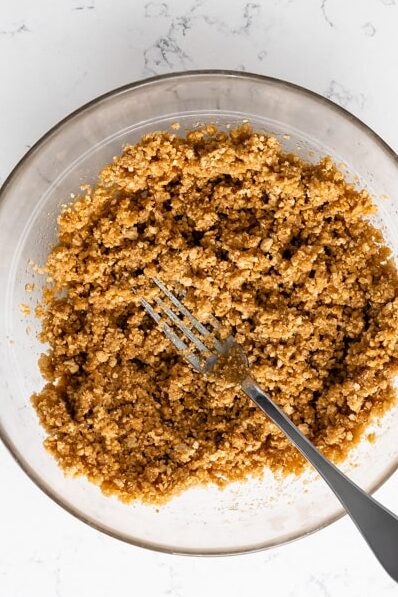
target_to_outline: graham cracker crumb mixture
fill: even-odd
[[[162,131],[144,136],[138,144],[125,147],[123,153],[103,169],[94,188],[86,186],[78,198],[59,216],[59,243],[48,256],[47,271],[52,282],[43,294],[41,339],[51,347],[39,362],[48,384],[32,400],[48,435],[45,445],[67,473],[86,476],[108,494],[115,494],[121,499],[161,502],[191,485],[214,482],[222,486],[269,467],[275,472],[301,472],[304,461],[288,441],[232,382],[204,377],[190,368],[135,299],[155,275],[182,297],[187,307],[202,321],[214,314],[231,330],[248,355],[251,371],[261,385],[301,429],[330,459],[342,459],[374,416],[383,412],[395,400],[392,382],[398,363],[398,275],[382,236],[365,218],[375,211],[368,193],[349,186],[328,157],[315,166],[282,152],[277,140],[243,126],[226,134],[211,126],[188,134],[183,138]]]

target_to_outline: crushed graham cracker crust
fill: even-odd
[[[395,400],[392,382],[398,363],[398,279],[396,269],[382,235],[367,219],[376,210],[368,193],[349,184],[327,156],[315,165],[282,151],[278,141],[245,125],[225,133],[212,126],[180,136],[163,131],[147,135],[103,168],[94,187],[88,186],[59,216],[59,241],[49,255],[46,268],[50,278],[38,313],[42,321],[41,340],[51,347],[39,360],[47,385],[31,399],[48,434],[45,445],[67,474],[86,476],[107,494],[115,494],[122,500],[161,503],[190,486],[212,482],[221,486],[262,472],[266,466],[276,472],[301,472],[305,462],[287,438],[228,380],[206,378],[189,367],[135,298],[154,275],[183,298],[185,304],[200,321],[214,315],[228,327],[248,355],[250,370],[262,387],[322,452],[335,461],[343,459],[371,420],[391,406]]]

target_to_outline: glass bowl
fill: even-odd
[[[381,227],[396,257],[398,253],[398,225],[397,202],[392,197],[398,186],[397,156],[377,135],[350,114],[322,97],[286,82],[251,74],[222,71],[198,71],[156,77],[121,88],[96,99],[65,119],[44,136],[28,153],[13,171],[1,190],[0,217],[0,435],[20,466],[47,495],[81,520],[106,533],[129,543],[167,552],[189,554],[226,554],[247,552],[278,545],[307,534],[328,524],[342,514],[339,504],[325,484],[310,470],[301,476],[276,479],[266,470],[263,479],[233,484],[222,490],[210,486],[191,489],[160,508],[135,503],[127,505],[105,495],[85,479],[66,478],[42,445],[44,433],[28,398],[44,384],[36,363],[43,347],[36,339],[38,324],[33,315],[27,317],[21,313],[20,304],[27,304],[33,310],[39,298],[43,277],[32,269],[32,262],[42,264],[56,239],[56,219],[62,204],[68,201],[71,193],[78,193],[81,183],[94,181],[101,167],[120,151],[126,142],[135,142],[146,132],[168,128],[177,120],[181,126],[180,133],[204,122],[216,122],[222,127],[247,120],[257,129],[276,135],[287,150],[293,150],[314,161],[321,155],[330,154],[337,163],[344,163],[348,176],[372,193],[380,209],[376,222]],[[371,443],[364,438],[342,467],[361,486],[370,492],[388,478],[398,465],[398,444],[396,437],[398,410],[397,405],[373,426],[375,441]],[[26,293],[26,283],[35,283],[34,292]]]

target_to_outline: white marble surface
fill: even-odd
[[[232,68],[262,73],[292,81],[314,90],[345,106],[377,131],[396,151],[398,147],[398,120],[396,110],[398,95],[398,35],[398,0],[255,0],[249,3],[241,0],[168,0],[162,1],[116,0],[0,0],[0,184],[27,149],[53,124],[83,103],[104,92],[134,80],[159,73],[196,68]],[[4,448],[0,445],[0,597],[104,597],[120,594],[154,597],[191,597],[225,595],[233,597],[261,594],[294,597],[391,597],[398,594],[398,589],[379,566],[347,519],[296,543],[259,554],[215,559],[186,558],[152,553],[120,543],[83,525],[46,498],[22,473]],[[398,474],[394,475],[377,494],[378,498],[398,513]]]

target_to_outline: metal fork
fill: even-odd
[[[220,374],[230,378],[230,371],[223,374],[223,361],[227,369],[232,367],[234,380],[253,401],[286,435],[323,478],[335,494],[362,534],[378,560],[394,580],[398,582],[398,518],[391,512],[366,493],[333,465],[306,437],[287,416],[256,383],[249,370],[247,357],[242,348],[231,335],[223,341],[216,337],[219,326],[215,317],[211,322],[212,332],[195,318],[190,312],[167,288],[157,277],[152,279],[160,291],[162,296],[156,296],[154,308],[144,297],[139,300],[146,311],[155,321],[166,336],[197,371],[205,374],[219,370]],[[184,320],[188,321],[190,325],[185,324]],[[181,334],[175,332],[176,327]],[[173,307],[168,306],[169,301]]]

